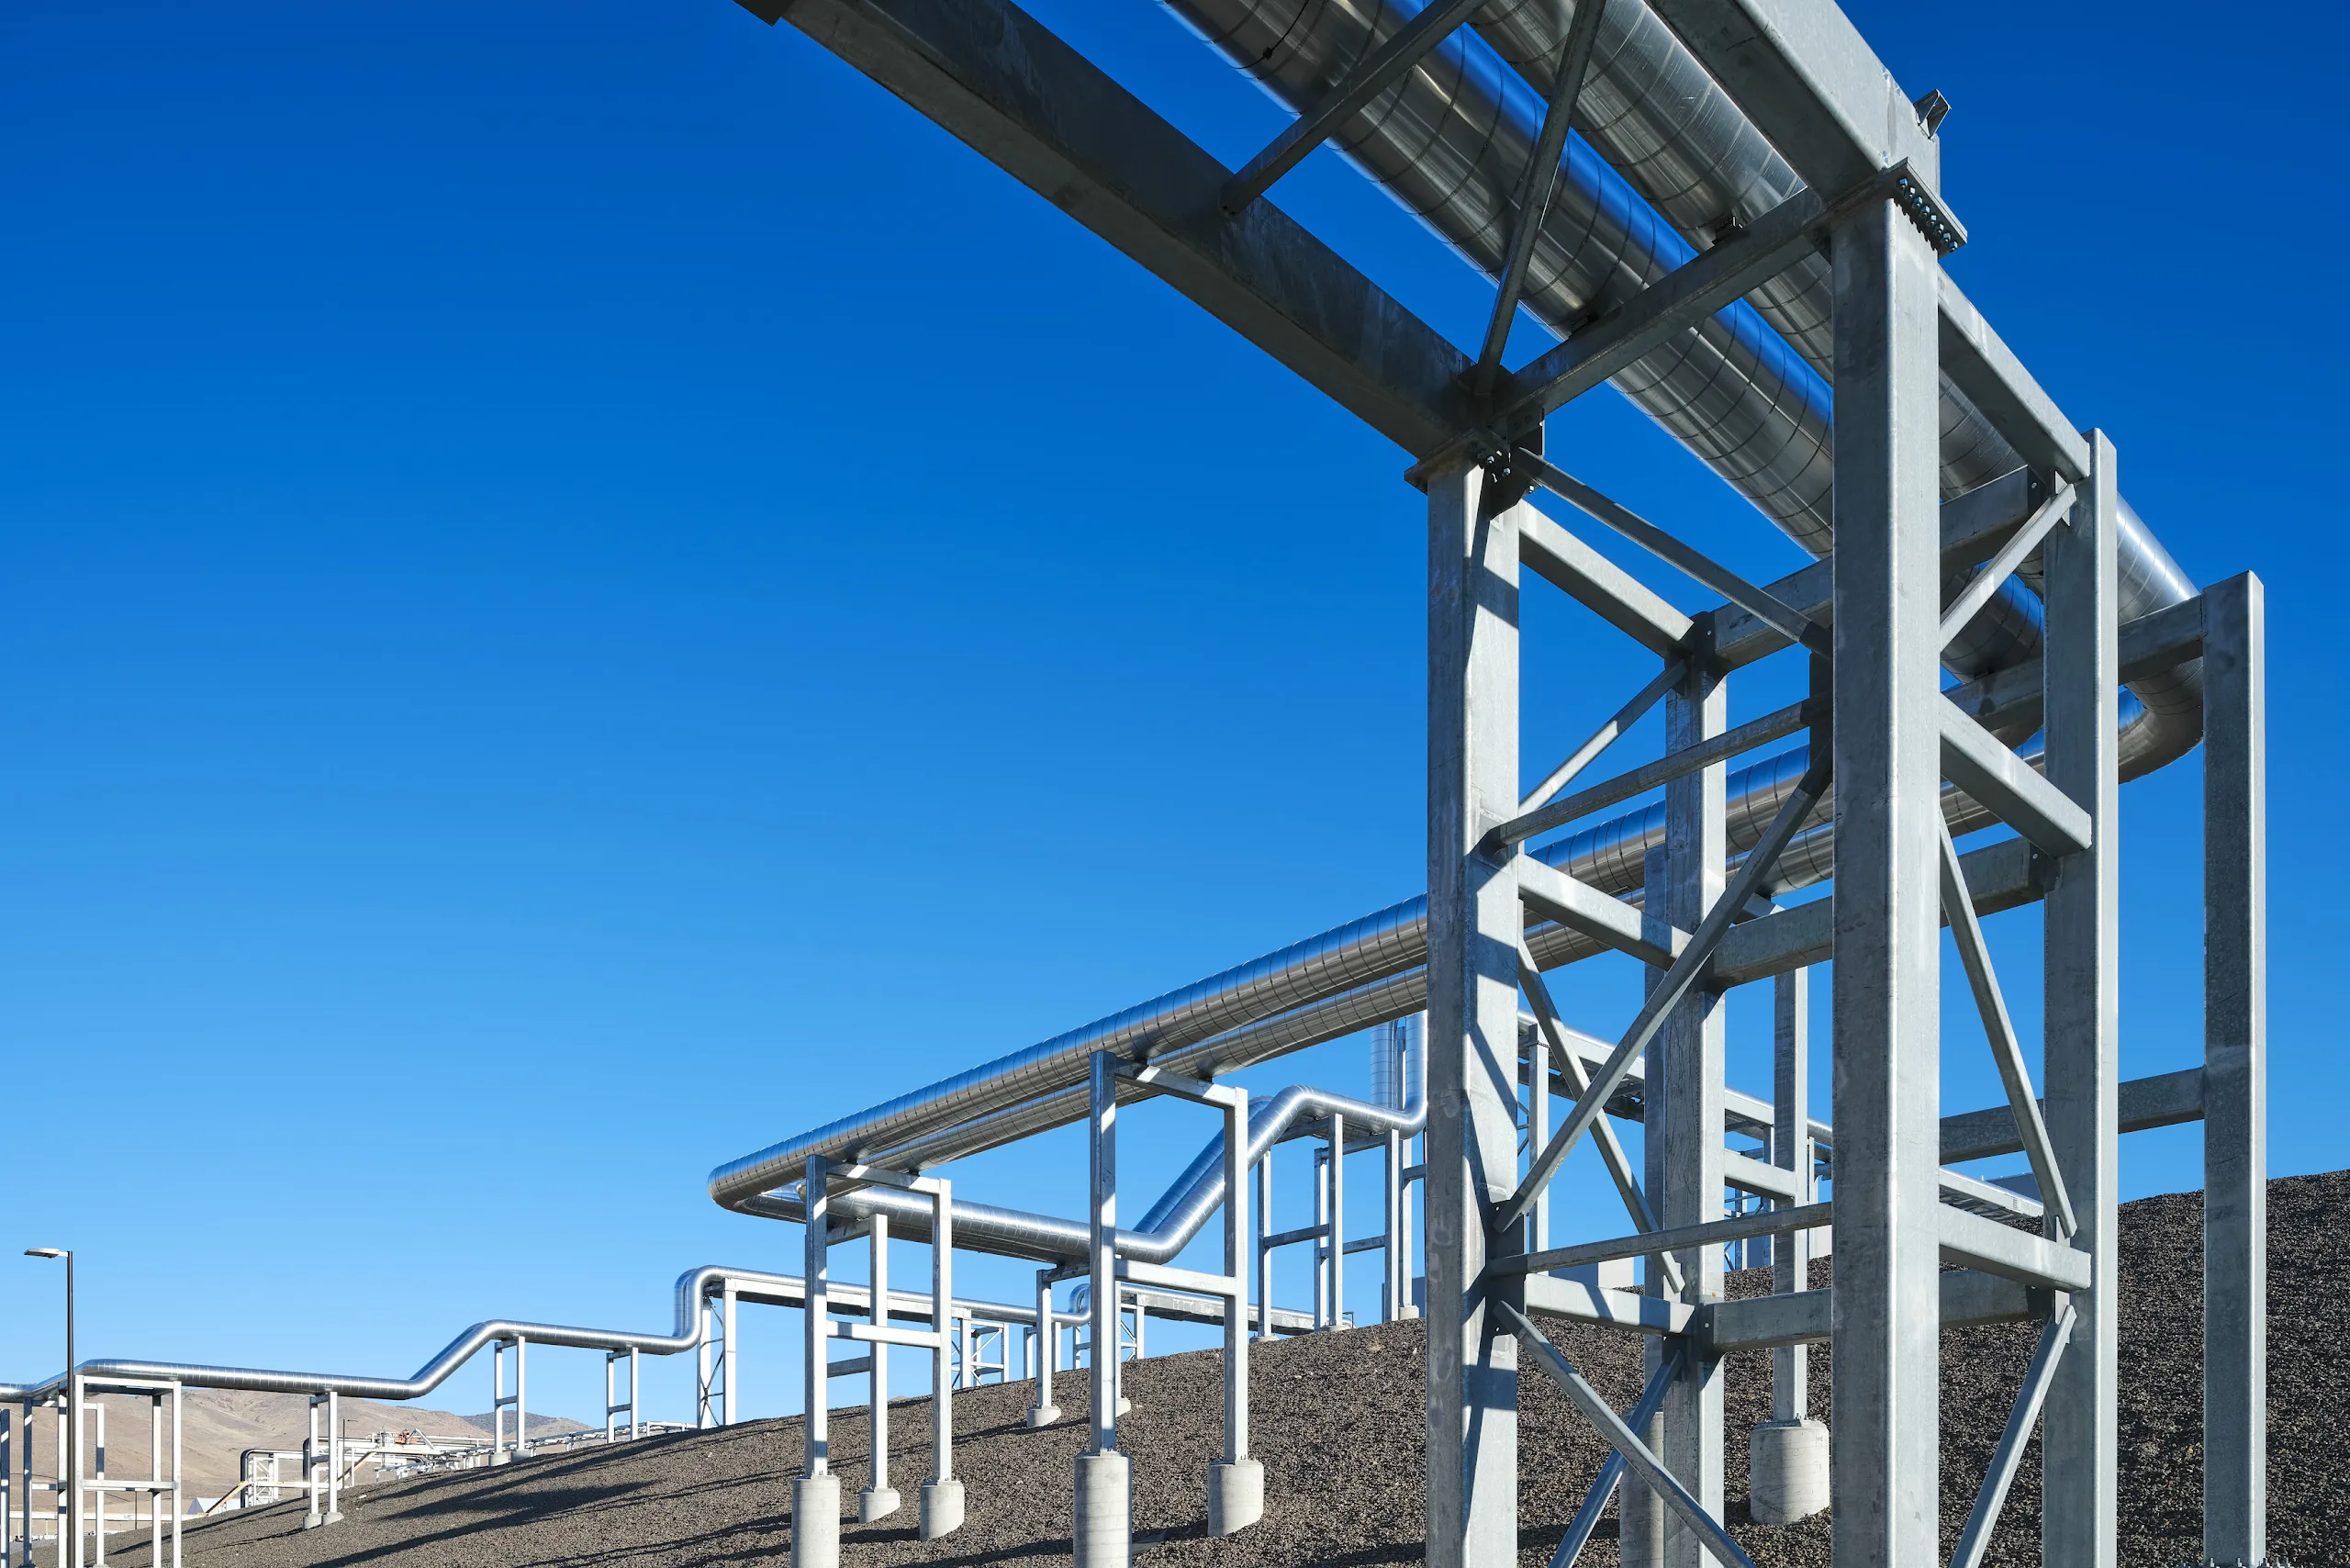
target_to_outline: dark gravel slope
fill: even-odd
[[[346,1525],[303,1533],[299,1503],[219,1519],[187,1531],[188,1562],[196,1568],[333,1568],[364,1562],[394,1568],[690,1568],[783,1559],[800,1424],[782,1419],[376,1488],[348,1500]],[[1203,1538],[1203,1468],[1216,1451],[1220,1400],[1214,1352],[1151,1359],[1130,1374],[1135,1412],[1121,1427],[1136,1471],[1136,1522],[1149,1566],[1397,1563],[1421,1557],[1421,1333],[1411,1324],[1282,1342],[1252,1359],[1255,1448],[1269,1468],[1267,1520],[1224,1541]],[[2349,1171],[2272,1183],[2271,1254],[2279,1310],[2272,1316],[2272,1542],[2303,1568],[2350,1563],[2350,1379],[2334,1351],[2350,1328]],[[2199,1198],[2190,1193],[2125,1206],[2121,1558],[2126,1568],[2173,1568],[2199,1555]],[[934,1544],[914,1539],[912,1496],[926,1462],[926,1402],[906,1401],[893,1412],[892,1478],[909,1502],[900,1518],[871,1527],[844,1526],[845,1567],[1065,1563],[1076,1422],[1035,1434],[1021,1424],[1029,1389],[1020,1383],[958,1395],[957,1463],[970,1490],[966,1529]],[[1944,1336],[1945,1550],[1965,1511],[2030,1351],[2029,1328],[2007,1325]],[[1522,1417],[1521,1561],[1541,1568],[1604,1455],[1602,1444],[1550,1384],[1528,1373]],[[1827,1521],[1765,1529],[1746,1518],[1744,1428],[1767,1416],[1766,1358],[1755,1354],[1726,1368],[1732,1530],[1764,1568],[1829,1563]],[[1561,1329],[1554,1338],[1619,1408],[1637,1394],[1637,1345],[1594,1330]],[[2005,1568],[2037,1568],[2037,1459],[2020,1476],[1992,1561]],[[850,1506],[870,1455],[862,1413],[834,1415],[834,1450]],[[1056,1378],[1063,1409],[1081,1409],[1087,1379],[1080,1372]],[[1814,1408],[1829,1417],[1827,1355],[1814,1352]],[[1612,1518],[1583,1561],[1617,1562]],[[121,1543],[111,1555],[127,1568],[144,1568],[145,1551]]]

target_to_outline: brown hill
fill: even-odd
[[[221,1518],[189,1531],[187,1561],[200,1568],[308,1568],[360,1561],[392,1568],[695,1568],[783,1558],[789,1540],[790,1478],[799,1462],[799,1421],[785,1418],[375,1487],[349,1501],[350,1521],[330,1530],[300,1531],[298,1503]],[[1136,1521],[1153,1567],[1402,1563],[1422,1556],[1422,1334],[1409,1323],[1308,1337],[1266,1348],[1250,1361],[1255,1449],[1269,1467],[1265,1521],[1225,1540],[1203,1538],[1203,1473],[1218,1444],[1218,1356],[1205,1351],[1139,1362],[1129,1375],[1135,1411],[1121,1428],[1136,1469]],[[2350,1568],[2350,1472],[2340,1428],[2350,1376],[2335,1352],[2350,1319],[2350,1256],[2338,1240],[2350,1214],[2350,1171],[2272,1183],[2272,1551],[2303,1568]],[[2122,1355],[2121,1562],[2125,1568],[2174,1568],[2199,1558],[2199,1196],[2145,1199],[2122,1209],[2125,1322]],[[1067,1562],[1071,1462],[1083,1438],[1074,1420],[1037,1434],[1023,1427],[1028,1385],[1011,1383],[957,1396],[956,1464],[969,1488],[968,1524],[956,1535],[930,1544],[915,1540],[910,1501],[925,1462],[925,1401],[904,1401],[893,1422],[892,1465],[909,1510],[872,1527],[843,1527],[846,1567],[1017,1562],[1034,1568]],[[1945,1552],[2020,1380],[2032,1334],[2027,1325],[1954,1330],[1944,1337]],[[1548,1383],[1528,1377],[1522,1427],[1521,1563],[1541,1568],[1604,1455],[1598,1439]],[[1743,1442],[1728,1449],[1729,1526],[1763,1568],[1827,1564],[1826,1518],[1780,1529],[1754,1526],[1745,1514]],[[1562,1327],[1560,1345],[1620,1407],[1637,1394],[1637,1349],[1628,1338]],[[2037,1568],[2038,1467],[2028,1460],[1990,1560],[2000,1568]],[[1734,1357],[1724,1372],[1733,1433],[1767,1414],[1763,1356]],[[846,1501],[867,1473],[867,1422],[843,1411],[832,1434]],[[1595,1568],[1617,1562],[1612,1522],[1584,1556]],[[1086,1377],[1057,1377],[1063,1409],[1081,1409]],[[1828,1357],[1815,1355],[1815,1406],[1827,1412]],[[120,1553],[125,1568],[142,1568],[143,1549]]]
[[[185,1394],[183,1416],[184,1486],[189,1499],[219,1497],[239,1476],[241,1453],[249,1449],[298,1450],[308,1431],[308,1407],[306,1396],[191,1389]],[[487,1417],[468,1417],[442,1410],[347,1398],[340,1403],[344,1432],[352,1437],[410,1430],[431,1435],[488,1441]],[[106,1395],[108,1474],[139,1479],[151,1475],[151,1419],[148,1401],[134,1396]],[[33,1453],[43,1474],[49,1473],[55,1452],[54,1415],[44,1408],[34,1413]],[[533,1437],[585,1428],[578,1422],[532,1414],[529,1429]],[[162,1441],[169,1443],[168,1411]]]

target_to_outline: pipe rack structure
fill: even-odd
[[[741,1352],[736,1309],[744,1303],[808,1310],[806,1282],[797,1276],[706,1264],[681,1273],[674,1285],[674,1325],[668,1332],[590,1328],[499,1318],[474,1324],[407,1378],[137,1360],[87,1360],[45,1382],[0,1385],[0,1565],[30,1567],[37,1491],[54,1496],[56,1536],[73,1542],[61,1560],[75,1568],[106,1561],[105,1499],[112,1492],[171,1498],[172,1523],[165,1532],[159,1503],[152,1511],[159,1562],[166,1541],[174,1568],[180,1558],[179,1516],[184,1510],[180,1442],[183,1393],[191,1388],[308,1395],[311,1432],[300,1453],[301,1480],[245,1479],[238,1484],[301,1490],[308,1497],[305,1529],[341,1523],[340,1489],[349,1471],[339,1403],[345,1396],[397,1402],[427,1396],[486,1349],[493,1353],[494,1441],[481,1447],[480,1462],[507,1463],[538,1444],[525,1436],[524,1360],[532,1345],[599,1350],[606,1355],[606,1441],[638,1437],[650,1425],[638,1419],[638,1358],[698,1351],[696,1427],[726,1426],[733,1417],[731,1390]],[[1022,1327],[1043,1341],[1035,1354],[1046,1387],[1058,1335],[1082,1320],[1045,1302],[1032,1305],[890,1290],[884,1278],[878,1284],[830,1282],[819,1311],[871,1319],[878,1298],[890,1321],[944,1322],[957,1346],[978,1324]],[[129,1479],[106,1473],[105,1393],[148,1397],[157,1412],[150,1476]],[[31,1432],[35,1408],[62,1409],[68,1397],[81,1401],[96,1444],[68,1444],[64,1422],[55,1422],[57,1456],[50,1480],[37,1480]],[[1134,1303],[1136,1312],[1191,1321],[1222,1321],[1189,1301],[1149,1295]],[[1313,1327],[1304,1314],[1276,1312],[1273,1326],[1292,1333]],[[617,1397],[621,1365],[626,1364],[627,1397]]]
[[[1426,1009],[1423,1239],[1428,1339],[1427,1561],[1498,1568],[1517,1553],[1516,1413],[1521,1358],[1562,1384],[1616,1450],[1559,1552],[1564,1568],[1618,1485],[1627,1563],[1743,1562],[1723,1519],[1721,1355],[1774,1348],[1777,1421],[1756,1434],[1758,1518],[1831,1502],[1839,1568],[1911,1568],[1939,1558],[1938,1323],[2036,1320],[2042,1345],[1953,1561],[1978,1562],[2033,1431],[2043,1452],[2042,1551],[2069,1568],[2113,1568],[2116,1450],[2115,1145],[2128,1126],[2205,1122],[2205,1556],[2221,1564],[2265,1562],[2265,799],[2262,585],[2248,574],[2199,592],[2121,496],[2113,442],[2069,421],[1940,265],[1968,236],[1940,192],[1943,99],[1907,95],[1830,0],[1168,0],[1190,28],[1298,117],[1257,157],[1232,171],[1008,0],[740,0],[769,23],[787,20],[1253,341],[1408,453],[1429,532],[1427,894],[719,1167],[710,1192],[731,1209],[806,1222],[811,1282],[841,1218],[932,1228],[940,1271],[954,1244],[990,1246],[1088,1275],[1095,1344],[1113,1344],[1121,1282],[1245,1302],[1246,1170],[1282,1132],[1218,1076]],[[2117,789],[2202,745],[2207,1049],[2199,1070],[2124,1081],[2119,1070]],[[1605,383],[1631,399],[1815,560],[1757,586],[1570,473],[1544,445],[1546,416]],[[1282,174],[1327,141],[1496,284],[1487,330],[1472,353],[1446,341],[1268,199]],[[1529,570],[1640,644],[1655,673],[1588,742],[1545,773],[1520,768],[1518,601]],[[957,1158],[1078,1122],[1090,1126],[1091,1212],[1067,1222],[953,1201],[933,1171]],[[1117,1106],[1158,1093],[1220,1110],[1224,1137],[1135,1231],[1116,1222]],[[1091,1568],[1129,1561],[1113,1380],[1099,1378],[1075,1484],[1075,1560]],[[1941,944],[1948,924],[2007,1102],[1948,1117],[1939,1104]],[[1589,1052],[1563,1026],[1543,973],[1604,953],[1646,967],[1647,998],[1624,1033]],[[1646,1338],[1649,1390],[1628,1415],[1607,1409],[1543,1333],[1544,1318],[1597,1320]],[[2042,909],[2042,1083],[2036,1085],[1980,922],[2029,902]],[[1552,1179],[1589,1142],[1628,1216],[1620,1239],[1554,1249],[1542,1232]],[[1725,993],[1768,980],[1777,1018],[1773,1099],[1740,1110],[1723,1081]],[[1832,1125],[1807,1115],[1807,968],[1831,957]],[[1536,493],[1697,585],[1700,608],[1681,610],[1533,501]],[[1726,685],[1748,666],[1799,658],[1807,699],[1732,727]],[[1213,1529],[1247,1523],[1245,1382],[1209,1498]],[[1774,1235],[1773,1295],[1723,1300],[1723,1246]],[[1665,754],[1595,785],[1583,775],[1639,718],[1662,706]],[[1802,1408],[1802,1346],[1834,1340],[1835,1445]],[[1401,1112],[1319,1102],[1287,1114],[1383,1135],[1404,1136]],[[1949,1169],[2000,1152],[2030,1161],[2030,1196]],[[1171,1262],[1219,1207],[1226,1221],[1220,1273]],[[1559,342],[1513,370],[1502,352],[1521,310]],[[803,1511],[793,1532],[800,1568],[830,1568],[829,1532]],[[1833,1287],[1808,1290],[1805,1238],[1833,1225]],[[1640,1259],[1638,1293],[1571,1272]],[[1637,1170],[1609,1121],[1634,1109],[1646,1126]],[[1761,1158],[1724,1148],[1725,1126],[1767,1130]],[[1246,1348],[1226,1316],[1227,1388]],[[1773,1205],[1725,1219],[1731,1189]]]

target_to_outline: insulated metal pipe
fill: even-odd
[[[798,1276],[704,1264],[681,1274],[675,1284],[675,1327],[670,1333],[591,1328],[500,1319],[479,1322],[464,1331],[408,1378],[136,1360],[90,1360],[74,1370],[83,1382],[127,1381],[175,1382],[188,1387],[299,1394],[334,1394],[392,1402],[415,1399],[431,1393],[485,1348],[513,1338],[572,1349],[637,1351],[648,1355],[671,1355],[696,1349],[702,1342],[699,1316],[703,1300],[724,1294],[768,1305],[803,1306],[804,1284]],[[1034,1325],[1038,1319],[1035,1306],[958,1298],[955,1311],[992,1322]],[[36,1383],[0,1383],[0,1403],[43,1402],[62,1398],[66,1377],[62,1374]],[[830,1310],[872,1316],[872,1295],[866,1286],[828,1282]],[[888,1317],[926,1322],[931,1315],[931,1294],[892,1291],[885,1302]],[[734,1347],[726,1347],[730,1383]]]

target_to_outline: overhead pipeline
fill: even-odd
[[[408,1379],[133,1360],[86,1360],[76,1370],[86,1379],[178,1383],[189,1387],[295,1394],[330,1394],[385,1401],[407,1401],[430,1394],[482,1350],[499,1341],[523,1339],[534,1345],[668,1355],[693,1349],[700,1343],[699,1303],[731,1282],[739,1299],[798,1306],[804,1301],[804,1282],[799,1277],[705,1265],[680,1274],[675,1288],[675,1324],[671,1332],[630,1332],[509,1320],[489,1320],[470,1326]],[[1035,1325],[1035,1307],[957,1299],[957,1314],[985,1321]],[[866,1285],[830,1281],[826,1290],[835,1311],[870,1316],[873,1302]],[[0,1403],[44,1402],[59,1395],[65,1381],[62,1373],[39,1384],[0,1384]],[[928,1322],[932,1298],[925,1293],[890,1292],[889,1316]],[[1077,1317],[1055,1313],[1056,1321],[1077,1322]]]

